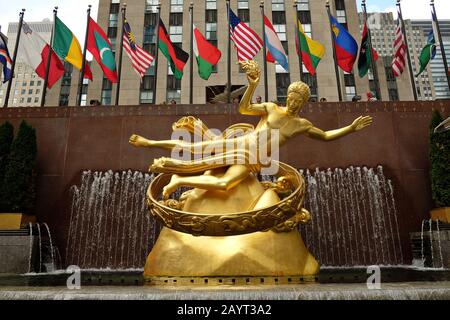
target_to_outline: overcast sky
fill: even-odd
[[[45,18],[52,18],[52,12],[54,5],[59,7],[58,15],[75,34],[83,42],[86,22],[85,16],[88,4],[93,5],[92,16],[96,19],[98,7],[98,0],[0,0],[0,23],[3,33],[7,33],[8,23],[18,21],[18,14],[22,8],[26,8],[25,20],[30,22],[41,21]],[[403,13],[405,18],[420,19],[430,19],[429,0],[402,0],[402,5]],[[396,12],[395,4],[396,0],[367,0],[368,11],[373,12],[384,12],[389,11]],[[450,0],[435,0],[439,19],[450,19]],[[361,0],[357,0],[359,10]],[[310,0],[313,1],[323,1],[325,4],[325,0]],[[249,0],[253,2],[259,0]],[[292,0],[286,0],[287,2]]]

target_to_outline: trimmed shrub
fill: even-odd
[[[35,129],[34,129],[24,121],[21,124],[16,137],[12,143],[5,174],[3,181],[4,189],[5,203],[7,211],[13,213],[33,214],[35,209],[36,195],[36,176],[35,171],[37,160],[37,146]]]
[[[0,127],[0,212],[3,212],[7,211],[6,208],[5,198],[4,194],[5,190],[4,185],[2,182],[4,178],[8,161],[7,162],[10,151],[11,145],[13,141],[14,137],[14,128],[11,123],[5,121]]]
[[[444,120],[438,111],[434,109],[430,129],[430,150],[429,154],[431,166],[432,196],[437,208],[450,206],[450,131],[439,133],[434,133],[434,129]]]

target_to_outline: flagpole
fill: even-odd
[[[193,47],[194,27],[194,14],[193,10],[194,6],[193,2],[190,2],[189,10],[190,12],[191,33],[190,42],[190,89],[189,102],[192,106],[193,102],[193,70],[194,66],[193,59],[194,56],[193,51]]]
[[[366,0],[362,0],[362,7],[364,15],[365,23],[367,25],[368,39],[371,61],[371,66],[374,79],[376,94],[376,96],[377,100],[381,101],[382,99],[380,85],[379,79],[378,70],[373,54],[373,49],[371,35],[371,31],[368,25],[367,24],[367,15]]]
[[[121,12],[122,10],[122,28],[120,42],[118,70],[118,79],[116,87],[116,91],[115,104],[117,106],[119,106],[120,93],[121,79],[122,68],[123,54],[123,43],[124,31],[124,27],[126,20],[126,11],[127,5],[128,4],[124,3]]]
[[[417,101],[418,99],[415,83],[415,79],[413,70],[411,60],[408,43],[405,24],[403,19],[401,5],[401,0],[397,0],[397,6],[399,10],[400,15],[398,18],[400,19],[401,23],[402,30],[404,37],[404,41],[406,46],[406,50],[408,62],[408,65],[410,73],[410,79],[413,93],[414,97],[414,100]]]
[[[333,51],[333,56],[335,64],[335,68],[336,78],[338,90],[339,101],[342,102],[343,100],[341,88],[341,84],[339,70],[337,62],[336,48],[335,47],[333,32],[331,21],[331,12],[329,0],[326,1],[326,6],[327,10],[329,23],[330,27],[331,36]]]
[[[159,58],[159,35],[160,23],[161,13],[160,15],[161,9],[161,2],[159,2],[157,6],[158,13],[157,16],[157,25],[155,30],[156,34],[156,54],[154,62],[155,63],[154,74],[154,79],[153,98],[153,104],[156,105],[156,104],[157,82]]]
[[[268,92],[268,82],[267,61],[267,45],[266,40],[265,23],[264,21],[265,19],[264,0],[261,0],[260,5],[261,12],[262,18],[263,39],[263,55],[264,63],[263,61],[264,71],[264,78],[265,98],[265,102],[269,101]]]
[[[227,102],[231,104],[231,47],[230,20],[230,0],[226,0],[227,11],[227,15],[228,27],[227,26],[228,32],[228,42],[227,53],[228,57],[227,62]]]
[[[447,60],[441,32],[439,22],[437,18],[436,10],[435,7],[434,0],[431,0],[431,5],[432,11],[434,15],[435,23],[438,35],[438,39],[441,50],[445,71],[449,88],[450,90],[450,76],[448,62]]]
[[[46,67],[43,91],[42,92],[41,102],[40,107],[44,107],[45,105],[47,89],[49,77],[51,61],[51,57],[53,52],[53,41],[54,35],[55,25],[57,14],[58,7],[55,7],[53,11],[54,15],[54,19],[51,33],[51,37],[50,42],[48,55],[46,63]]]
[[[299,37],[299,31],[300,33],[299,27],[298,25],[300,20],[298,8],[298,1],[295,1],[293,7],[295,11],[296,21],[296,26],[297,34],[295,35],[297,39],[298,44],[298,48],[299,52],[297,53],[299,61],[300,81],[303,81],[303,65],[302,56],[301,43]]]
[[[86,34],[84,47],[83,52],[83,56],[82,67],[79,82],[78,93],[78,97],[77,106],[81,106],[81,103],[83,91],[83,84],[86,66],[86,61],[87,47],[89,31],[90,16],[91,10],[91,5],[88,6],[87,15],[87,21]]]
[[[26,10],[24,9],[23,8],[19,15],[19,22],[17,35],[14,52],[13,56],[11,75],[10,81],[9,79],[8,83],[7,90],[6,92],[4,106],[5,108],[8,107],[9,99],[12,86],[12,82],[15,76],[14,74],[16,62],[16,60],[18,52],[18,48],[22,30],[23,22],[24,15]]]

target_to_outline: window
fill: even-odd
[[[338,22],[342,24],[347,29],[348,29],[347,22],[345,7],[345,3],[344,0],[335,0],[336,10],[336,17]]]
[[[111,105],[112,99],[111,100],[112,92],[111,90],[102,90],[102,94],[101,98],[102,102],[102,105]]]
[[[181,44],[182,43],[183,33],[183,27],[181,26],[170,26],[170,38],[173,43],[177,43]]]
[[[273,11],[272,18],[273,21],[272,22],[274,25],[279,24],[286,24],[286,16],[285,11]]]
[[[287,96],[287,90],[290,84],[290,75],[287,73],[278,73],[280,74],[276,74],[277,98],[278,102],[284,104],[286,100]]]
[[[216,23],[217,21],[217,10],[206,10],[205,13],[205,22],[208,23]]]
[[[217,8],[217,1],[215,0],[206,0],[206,10],[216,10]]]
[[[217,23],[207,23],[206,26],[206,39],[209,40],[217,41]]]
[[[171,7],[170,12],[172,13],[179,12],[183,12],[183,0],[171,0]]]
[[[272,11],[285,11],[285,9],[284,0],[272,0]]]
[[[238,15],[239,19],[243,22],[248,23],[250,22],[250,17],[249,4],[247,0],[238,0]]]
[[[151,91],[142,91],[140,95],[140,104],[152,104],[153,102],[153,92]]]
[[[182,102],[181,101],[181,80],[177,80],[174,76],[169,75],[167,79],[167,101],[170,102],[170,101],[174,100],[178,103]]]
[[[309,0],[298,0],[297,3],[297,10],[300,11],[307,11],[311,10],[309,8]]]
[[[356,93],[356,87],[352,86],[346,86],[345,91],[346,89],[346,100],[348,101],[352,101],[353,97],[355,97]]]
[[[389,97],[390,101],[399,101],[398,90],[396,89],[389,89]]]
[[[33,94],[33,90],[31,89],[29,89],[28,94],[31,95]]]
[[[167,94],[167,100],[169,103],[173,100],[175,100],[176,103],[179,104],[181,103],[181,90],[173,90],[169,91],[168,89]]]
[[[69,102],[69,96],[67,95],[60,95],[59,104],[59,106],[68,106]]]
[[[146,12],[158,13],[157,12],[157,7],[159,3],[159,0],[146,0]]]
[[[140,103],[143,104],[149,104],[154,103],[153,99],[154,77],[153,75],[145,75],[142,80],[140,98]]]
[[[169,25],[174,26],[182,26],[183,24],[183,13],[171,13],[169,19]]]

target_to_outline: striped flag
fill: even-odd
[[[392,70],[395,77],[400,77],[403,73],[406,67],[407,55],[407,50],[405,42],[405,36],[403,33],[401,23],[401,15],[398,11],[398,17],[397,26],[394,44],[394,59],[392,65]]]
[[[263,42],[261,38],[248,26],[239,19],[234,13],[231,9],[229,9],[230,23],[230,37],[234,44],[237,51],[238,59],[240,61],[254,60],[253,59],[263,47]]]
[[[4,74],[3,81],[4,83],[8,82],[12,77],[12,60],[11,58],[8,50],[6,38],[0,32],[0,64],[3,64],[3,76]]]
[[[154,58],[153,56],[144,50],[136,44],[134,35],[131,30],[129,23],[125,20],[124,27],[124,32],[123,41],[124,48],[126,52],[132,63],[134,69],[141,78],[144,76],[147,70],[153,62]]]

